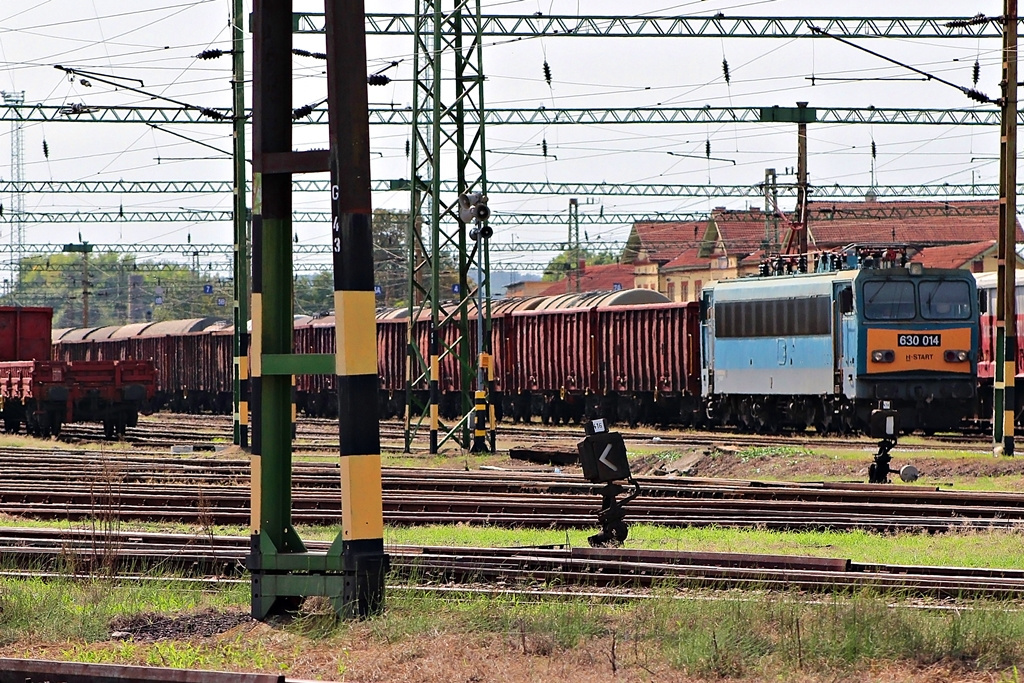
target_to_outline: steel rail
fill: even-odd
[[[392,580],[412,580],[421,585],[434,583],[475,585],[502,582],[506,588],[529,586],[684,589],[691,588],[799,589],[842,593],[867,589],[946,598],[988,597],[1018,599],[1024,595],[1024,571],[1011,569],[910,566],[859,563],[840,558],[649,550],[572,548],[564,546],[509,548],[390,546],[388,552],[392,559]],[[243,561],[248,552],[248,538],[219,536],[209,538],[216,551],[209,565],[201,565],[207,537],[182,534],[131,533],[99,535],[86,532],[0,528],[0,549],[16,563],[77,562],[79,566],[95,565],[116,571],[120,565],[176,567],[199,573],[217,565],[237,576],[243,572]],[[314,541],[310,547],[327,546]]]
[[[286,679],[284,675],[272,674],[226,672],[177,669],[132,665],[87,663],[28,659],[0,658],[0,683],[24,683],[34,681],[61,683],[286,683],[290,681],[298,683],[298,679]]]

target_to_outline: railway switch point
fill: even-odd
[[[602,497],[601,509],[598,513],[598,521],[601,526],[601,532],[587,538],[591,547],[621,546],[628,536],[628,526],[624,523],[625,511],[624,506],[640,494],[640,485],[632,476],[623,439],[620,433],[607,431],[604,419],[595,419],[585,423],[586,438],[577,445],[585,478],[593,484],[605,484],[598,491]],[[619,481],[628,481],[633,487],[633,491],[619,501],[618,496],[627,490]]]

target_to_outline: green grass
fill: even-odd
[[[147,581],[126,585],[98,579],[90,581],[23,579],[0,578],[0,644],[7,643],[31,633],[42,641],[75,640],[87,642],[108,637],[108,623],[115,617],[148,612],[174,613],[205,607],[237,606],[249,602],[249,586],[235,585],[213,592],[184,587],[173,582]]]
[[[754,447],[741,450],[736,453],[737,457],[744,463],[749,462],[753,460],[775,458],[797,458],[803,456],[811,456],[815,453],[808,448],[798,447],[772,446],[774,447]]]
[[[697,593],[682,601],[664,598],[619,605],[581,601],[533,601],[512,597],[441,597],[428,594],[392,592],[386,616],[372,620],[370,634],[382,644],[391,646],[451,631],[469,638],[496,634],[529,656],[555,656],[597,643],[611,659],[611,642],[616,642],[619,667],[667,668],[696,676],[774,678],[798,672],[839,674],[881,662],[899,662],[922,666],[943,662],[960,662],[966,667],[1000,670],[1009,668],[1024,656],[1024,615],[1000,603],[976,603],[961,611],[935,612],[891,606],[891,602],[865,593],[840,600],[815,600],[796,594],[759,595],[747,600],[710,599]]]
[[[115,441],[109,441],[75,444],[66,443],[55,439],[44,439],[24,435],[0,434],[0,448],[9,448],[13,449],[24,448],[80,451],[84,450],[93,451],[120,451],[131,452],[135,448],[130,443]]]
[[[242,635],[228,642],[206,643],[201,644],[177,641],[162,641],[140,644],[129,641],[114,643],[103,649],[81,645],[76,645],[61,651],[62,659],[86,663],[113,664],[141,664],[147,666],[187,669],[224,670],[287,670],[287,665],[279,662],[277,657],[269,651],[264,644],[247,642]]]
[[[833,597],[792,593],[715,593],[687,590],[679,600],[678,586],[663,585],[654,598],[622,604],[580,599],[530,599],[516,596],[444,595],[404,590],[389,591],[386,613],[361,623],[335,622],[324,599],[309,600],[297,619],[279,623],[262,636],[174,639],[147,643],[108,641],[111,620],[143,613],[180,614],[207,608],[247,611],[249,599],[247,584],[200,591],[169,583],[126,584],[103,581],[49,581],[0,579],[0,644],[18,656],[33,656],[41,646],[52,657],[56,643],[60,658],[82,662],[133,663],[171,667],[281,672],[294,670],[311,647],[336,658],[339,673],[344,673],[349,648],[370,641],[383,652],[402,652],[413,646],[430,648],[431,638],[455,637],[502,644],[499,652],[520,651],[528,658],[572,656],[574,650],[606,658],[624,671],[674,673],[713,678],[777,679],[816,673],[837,677],[879,665],[896,664],[924,667],[939,663],[976,671],[1007,672],[1024,658],[1024,613],[1014,604],[991,601],[960,602],[957,610],[923,610],[893,597],[865,593]]]
[[[784,532],[722,528],[671,528],[632,524],[627,547],[702,552],[756,553],[844,558],[866,563],[907,564],[975,567],[1018,568],[1024,565],[1024,530],[967,530],[944,534],[904,534],[881,535],[861,531],[845,532]],[[409,528],[386,528],[385,539],[391,544],[475,546],[494,547],[546,545],[568,543],[573,546],[587,546],[586,538],[595,530],[552,531],[440,526]],[[314,531],[302,530],[303,537],[321,537]]]

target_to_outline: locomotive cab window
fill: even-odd
[[[914,287],[913,283],[906,281],[881,281],[877,280],[865,282],[863,286],[864,318],[871,320],[909,320],[916,317]]]
[[[970,289],[968,283],[964,281],[922,281],[919,286],[921,313],[924,318],[936,320],[963,320],[970,319],[972,314]]]

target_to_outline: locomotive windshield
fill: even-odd
[[[894,281],[876,280],[866,282],[863,287],[864,301],[864,315],[866,319],[875,320],[909,320],[915,318],[916,312],[915,307],[914,284],[908,281]]]
[[[972,315],[972,304],[970,286],[966,280],[923,280],[919,281],[897,280],[874,280],[863,283],[863,302],[864,317],[869,320],[890,321],[911,320],[919,316],[928,320],[969,320]]]
[[[971,318],[971,302],[970,291],[967,281],[922,281],[919,285],[921,308],[921,313],[924,318],[936,320],[964,320]]]

